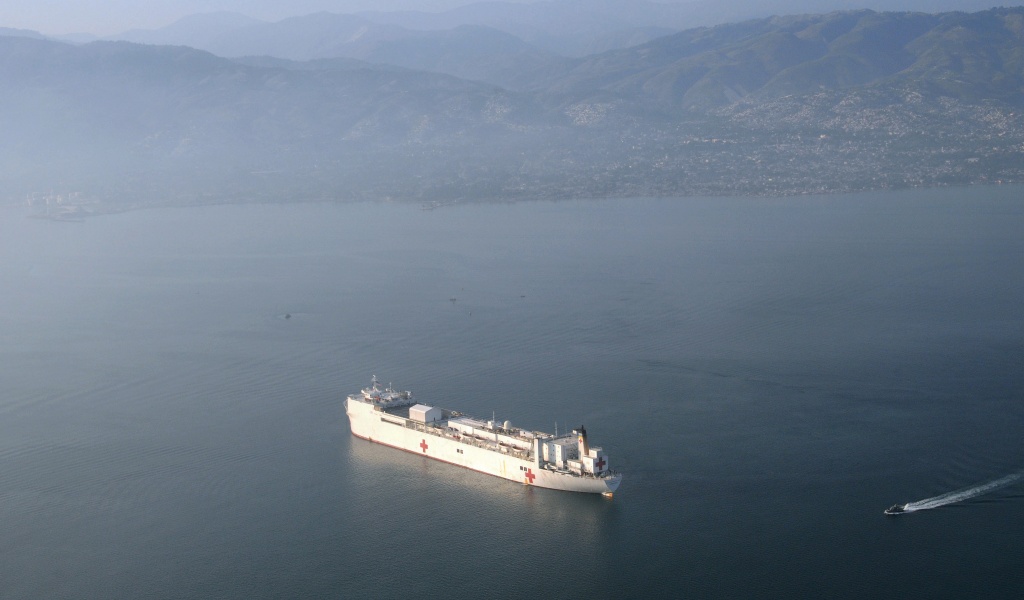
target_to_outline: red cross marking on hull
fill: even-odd
[[[525,475],[526,479],[526,483],[531,484],[533,484],[535,477],[536,479],[536,474],[532,473],[532,468],[528,468],[528,469]]]
[[[596,464],[596,467],[597,465],[599,471],[603,470],[606,463],[603,456],[602,456]]]
[[[428,446],[425,440],[425,439],[421,441],[420,447],[421,447],[423,452],[426,453]]]

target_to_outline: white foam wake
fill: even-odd
[[[1011,484],[1024,478],[1024,470],[995,480],[968,488],[953,491],[929,498],[908,503],[904,508],[905,512],[933,509],[946,505],[967,500]]]

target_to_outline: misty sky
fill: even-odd
[[[418,10],[436,12],[485,0],[0,0],[0,27],[6,27],[33,30],[52,35],[87,33],[99,35],[114,35],[136,28],[153,29],[165,26],[187,15],[219,11],[230,11],[269,21],[320,11],[343,13],[366,11]],[[878,10],[924,10],[931,12],[954,9],[965,10],[979,10],[996,5],[1020,5],[1016,1],[937,0],[832,0],[826,10],[838,8],[872,8]],[[812,8],[816,3],[803,0],[718,0],[731,6],[771,4],[777,12],[820,12]],[[655,0],[665,4],[693,3],[706,4],[715,0]],[[533,3],[541,0],[502,0],[514,3]],[[786,6],[794,6],[794,11],[787,11]]]
[[[135,28],[159,28],[190,14],[219,11],[231,11],[266,20],[273,20],[320,11],[344,13],[373,10],[413,10],[440,11],[471,3],[473,0],[1,0],[0,5],[0,26],[35,30],[48,34],[60,34],[86,32],[102,35],[109,35]],[[520,3],[536,0],[505,0]]]

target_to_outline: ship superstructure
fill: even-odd
[[[370,387],[348,397],[345,404],[352,432],[358,437],[524,484],[561,490],[612,495],[621,482],[621,475],[611,470],[607,456],[600,447],[590,446],[585,428],[581,427],[561,436],[513,427],[509,421],[483,420],[454,411],[416,402],[410,392],[382,388],[375,376]]]

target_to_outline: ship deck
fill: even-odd
[[[386,408],[382,407],[378,411],[394,419],[384,418],[388,422],[429,435],[446,438],[460,443],[503,454],[528,461],[533,461],[533,453],[497,442],[493,439],[475,435],[468,435],[450,427],[448,423],[450,419],[465,418],[476,420],[460,412],[442,409],[444,418],[430,423],[421,423],[410,419],[410,406],[394,406]],[[600,476],[584,472],[578,472],[563,468],[558,468],[550,464],[546,464],[542,467],[546,470],[575,477],[592,478],[603,478]],[[519,439],[526,441],[533,441],[530,437],[518,435]],[[609,470],[604,475],[611,476],[616,475],[614,471]],[[573,437],[566,435],[556,439],[568,439]],[[549,435],[534,431],[535,435]]]
[[[532,460],[532,453],[478,435],[466,434],[448,426],[449,419],[458,418],[465,415],[451,411],[444,410],[445,419],[428,423],[420,423],[409,418],[409,407],[405,407],[392,407],[379,411],[394,419],[383,417],[385,421],[430,435],[450,439],[457,442],[508,455],[524,460]],[[519,438],[524,440],[529,439],[521,436]]]

